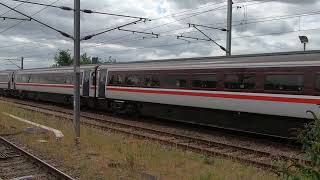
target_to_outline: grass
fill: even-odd
[[[39,131],[35,133],[23,133],[16,136],[18,140],[32,149],[39,151],[63,162],[64,166],[80,171],[80,179],[148,179],[148,175],[163,179],[216,180],[231,180],[235,179],[256,180],[268,180],[279,179],[273,173],[242,164],[226,160],[201,155],[193,152],[183,151],[173,147],[168,147],[155,142],[135,138],[82,126],[81,131],[81,145],[79,150],[74,146],[73,127],[71,121],[41,114],[17,108],[10,104],[0,103],[0,133],[17,132],[29,127],[29,125],[20,122],[2,114],[3,111],[25,119],[44,125],[61,130],[65,136],[62,140],[57,141],[52,134]],[[37,140],[46,140],[47,143],[40,142]]]

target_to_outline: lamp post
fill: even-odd
[[[303,44],[304,50],[305,52],[306,50],[306,45],[309,41],[307,36],[299,36],[299,38],[302,44]]]

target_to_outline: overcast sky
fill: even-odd
[[[216,27],[226,27],[226,0],[91,0],[81,0],[81,9],[89,9],[97,11],[143,17],[153,19],[152,22],[140,23],[125,27],[125,29],[156,33],[160,34],[159,38],[153,38],[149,35],[137,34],[115,30],[81,43],[82,53],[86,52],[90,56],[97,56],[104,59],[112,58],[122,62],[129,61],[208,56],[220,56],[225,54],[217,45],[207,41],[185,40],[177,39],[177,35],[181,35],[200,38],[206,38],[194,28],[188,28],[188,23],[192,23]],[[258,0],[254,1],[248,0],[234,0],[233,19],[233,40],[232,44],[233,54],[264,53],[302,50],[298,35],[308,35],[310,42],[307,47],[310,50],[317,50],[320,46],[320,0]],[[53,64],[53,58],[58,49],[64,50],[73,48],[73,42],[69,39],[62,36],[58,33],[34,22],[22,22],[15,20],[0,20],[0,70],[13,68],[17,68],[4,59],[15,59],[25,57],[25,68],[48,67]],[[1,2],[11,7],[19,5],[16,9],[29,15],[37,14],[32,17],[69,34],[73,34],[73,12],[50,8],[28,4],[23,4],[9,0],[1,0]],[[134,21],[137,19],[116,17],[96,14],[82,14],[81,31],[82,36],[98,32]],[[204,32],[222,46],[226,46],[226,32],[200,27]],[[65,6],[73,7],[73,0],[31,0],[29,1]],[[0,15],[23,18],[24,17],[18,14],[0,5]]]

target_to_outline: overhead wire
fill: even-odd
[[[158,28],[164,26],[165,26],[178,22],[183,21],[183,20],[191,18],[203,14],[217,10],[226,9],[226,6],[228,5],[224,5],[215,8],[200,12],[194,13],[191,14],[193,15],[176,20],[161,25],[155,26],[150,28],[142,29],[142,31],[146,31]],[[130,36],[130,34],[128,35],[126,35],[115,38],[110,39],[110,40],[99,42],[100,43],[112,42],[112,41],[125,38]],[[273,0],[265,0],[267,1],[253,3],[248,5],[253,5],[265,3],[275,1]],[[255,0],[246,0],[248,1],[237,2],[235,3],[240,3],[255,2]]]
[[[252,35],[251,37],[253,37]]]
[[[54,28],[54,27],[42,22],[43,21],[40,21],[34,18],[33,17],[21,12],[22,11],[19,11],[5,4],[0,2],[0,5],[4,6],[12,10],[13,11],[18,13],[26,17],[27,17],[32,20],[44,26],[57,32],[64,36],[69,38],[73,38],[72,36],[67,33],[64,32],[56,28]]]
[[[7,19],[10,20],[16,20],[27,21],[31,21],[31,19],[21,18],[12,17],[4,16],[0,16],[0,19],[7,20]]]
[[[25,21],[21,21],[17,23],[1,31],[0,30],[0,34],[1,34],[10,30],[18,26]],[[45,7],[36,12],[31,15],[31,17],[32,17],[42,12],[48,8],[49,7]],[[53,2],[50,4],[54,4],[60,1],[61,0],[57,0]]]
[[[148,19],[146,18],[145,18],[134,16],[125,15],[112,13],[96,11],[87,9],[81,9],[80,11],[84,13],[91,14],[99,14],[113,16],[124,17],[128,18],[143,19]],[[12,1],[21,2],[36,5],[48,7],[56,8],[68,11],[74,11],[74,9],[70,7],[64,6],[59,6],[50,4],[46,4],[42,3],[34,2],[23,0],[10,0]]]
[[[317,10],[316,12],[306,13],[297,14],[293,14],[293,16],[296,15],[305,15],[305,17],[308,13],[308,15],[312,15],[318,12]],[[273,17],[258,18],[260,19],[264,19],[266,18],[270,19],[271,18],[276,18],[280,16],[271,16]],[[126,41],[123,42],[132,42],[141,40],[143,39],[136,39],[138,40]],[[249,22],[252,23],[256,23],[265,22],[263,21],[260,21],[256,22]],[[290,17],[286,17],[291,15],[284,15],[287,16],[283,18],[292,18]],[[178,29],[174,30],[174,31],[182,29],[183,29],[185,28],[182,28]],[[193,32],[197,32],[195,31],[190,31]],[[258,20],[258,19],[254,19],[254,20]],[[279,19],[275,19],[273,20],[277,20]],[[120,43],[122,42],[118,42],[116,43]],[[250,21],[252,20],[247,20]],[[270,21],[272,20],[267,20]],[[165,31],[168,32],[170,31]],[[185,32],[188,33],[190,32]],[[164,36],[163,34],[162,37]],[[99,46],[94,46],[97,47]],[[281,15],[280,17],[282,17]],[[241,25],[240,23],[239,25]],[[162,31],[161,33],[163,33]],[[168,36],[167,34],[166,36]]]
[[[26,3],[23,2],[13,7],[15,9],[23,5],[24,4]],[[1,16],[3,16],[12,11],[13,10],[7,10],[7,11],[1,14]],[[26,0],[29,1],[31,0]]]
[[[281,32],[269,33],[256,35],[240,36],[236,36],[232,39],[239,39],[250,38],[259,37],[275,35],[287,34],[294,33],[302,31],[305,32],[309,31],[313,31],[320,30],[320,28],[311,28],[309,29],[300,30],[296,30]],[[189,43],[184,43],[168,44],[153,46],[149,47],[145,47],[133,49],[120,50],[105,52],[108,53],[112,53],[117,52],[126,53],[124,54],[128,53],[128,51],[148,49],[150,49],[158,47],[167,47],[165,46],[171,47],[169,46],[183,45],[199,43],[206,43],[208,42],[198,41],[193,41]],[[226,40],[222,38],[221,38],[220,39],[216,39],[216,41],[217,41]]]
[[[265,18],[249,19],[247,20],[247,24],[251,24],[267,22],[272,21],[287,19],[295,18],[299,15],[306,16],[310,16],[320,14],[320,11],[314,11],[316,12],[304,13],[288,15],[278,16],[263,17]],[[158,33],[161,34],[160,38],[166,36],[177,36],[175,35],[166,35],[162,33],[166,33],[181,30],[186,29],[186,27],[182,27],[184,28],[179,28],[177,29],[160,32]],[[244,24],[242,24],[233,24],[233,26],[240,26]],[[196,31],[190,31],[186,32],[183,33],[189,33],[198,32]],[[110,42],[108,41],[102,41],[104,42],[99,42],[100,44],[103,43]],[[209,28],[207,29],[204,30],[212,30]],[[260,21],[259,20],[259,19],[265,19]],[[238,21],[232,21],[235,22],[240,22]],[[215,24],[209,24],[212,25],[217,25]],[[139,39],[137,40],[142,40],[143,39]],[[133,41],[128,41],[130,42],[132,42]],[[137,41],[136,40],[132,40],[135,41]],[[123,41],[126,42],[128,42],[127,41]],[[118,43],[120,42],[115,42]],[[271,19],[272,18],[274,19]],[[268,20],[265,20],[266,19]]]
[[[176,22],[178,22],[189,18],[192,17],[205,13],[213,11],[218,9],[222,7],[224,7],[227,5],[222,5],[224,6],[220,6],[214,9],[209,10],[211,11],[206,11],[196,14],[198,15],[193,14],[192,16],[186,17],[170,22],[160,25],[149,28],[147,28],[140,31],[146,31],[158,28],[164,26],[175,23]],[[126,35],[119,37],[111,39],[111,40],[100,42],[98,43],[104,43],[119,39],[122,39],[126,37],[128,37],[131,35]]]
[[[209,6],[217,5],[219,4],[226,3],[226,1],[220,1],[222,2],[210,3],[201,7],[202,6],[193,9],[185,10],[181,12],[171,14],[163,16],[156,18],[150,19],[153,21],[160,20],[158,19],[175,18],[180,16],[191,15],[189,14],[193,14],[196,12],[187,14],[184,13],[187,12],[194,11],[198,9],[207,8]],[[239,2],[241,1],[236,2],[238,1],[233,2],[234,4],[245,3],[251,2],[255,2],[257,3],[249,4],[247,5],[252,5],[264,3],[270,2],[275,0],[266,0],[262,2],[256,2],[256,0],[245,0],[247,1],[243,1]],[[236,8],[235,6],[234,8]]]

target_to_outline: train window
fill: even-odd
[[[63,83],[68,84],[73,84],[74,82],[73,78],[74,80],[74,78],[72,73],[68,73],[70,74],[66,74],[65,77],[65,82]],[[82,81],[82,72],[80,75],[80,84]]]
[[[115,80],[115,75],[111,75],[109,79],[109,80],[108,84],[111,85],[113,85]]]
[[[122,75],[117,75],[116,78],[116,84],[120,85],[124,82],[123,81]]]
[[[21,75],[16,75],[15,77],[15,81],[19,83],[22,82]]]
[[[203,88],[207,89],[212,88],[216,88],[217,84],[217,78],[215,74],[194,74],[192,80],[193,78],[192,82],[192,86],[195,88]]]
[[[245,74],[231,74],[229,75],[225,75],[224,81],[224,85],[226,89],[254,89],[255,87],[255,83],[256,79],[255,75]]]
[[[140,86],[140,79],[138,75],[126,75],[125,80],[126,85],[133,86]]]
[[[29,83],[30,79],[30,76],[28,75],[17,75],[16,77],[16,81],[19,83]]]
[[[36,75],[32,74],[30,76],[29,83],[39,83],[39,79],[40,77]]]
[[[158,74],[151,74],[149,75],[145,75],[144,81],[144,85],[147,87],[159,87],[160,85],[160,79]]]
[[[303,75],[267,75],[265,78],[265,90],[269,90],[286,91],[303,91],[304,83],[304,79]]]
[[[315,89],[318,91],[320,91],[320,75],[316,75],[316,77],[315,82],[316,80],[315,85]]]
[[[73,77],[72,73],[50,73],[46,74],[34,74],[30,75],[30,79],[29,82],[32,83],[49,84],[73,84]],[[81,72],[80,78],[80,82],[82,82],[82,74]]]
[[[8,75],[0,75],[0,82],[8,82],[9,80]]]
[[[172,74],[168,77],[168,86],[174,88],[186,88],[187,86],[187,75],[183,75],[177,74],[178,75]]]
[[[96,85],[96,74],[97,73],[93,72],[91,74],[91,85],[94,86]]]

